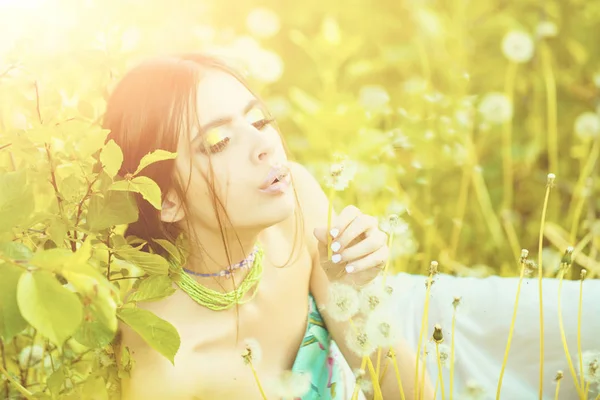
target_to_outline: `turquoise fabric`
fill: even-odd
[[[351,399],[354,381],[349,366],[335,343],[331,338],[326,328],[321,315],[317,308],[314,298],[310,294],[309,299],[309,308],[307,328],[292,369],[293,373],[311,373],[311,386],[309,392],[304,395],[301,400],[329,399],[334,400]]]

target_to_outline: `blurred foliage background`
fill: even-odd
[[[600,243],[598,160],[600,131],[600,2],[587,0],[538,1],[406,0],[384,1],[348,0],[262,1],[246,0],[158,1],[122,0],[0,0],[0,136],[72,119],[98,123],[111,88],[131,66],[152,55],[184,51],[204,51],[219,54],[241,68],[275,114],[294,158],[306,165],[322,183],[335,152],[345,153],[357,169],[347,189],[335,194],[336,208],[352,203],[383,219],[393,212],[403,221],[395,228],[394,261],[395,269],[422,274],[431,260],[439,260],[442,271],[464,275],[516,274],[520,248],[537,249],[542,205],[549,172],[557,176],[550,197],[544,244],[545,274],[552,277],[566,246],[576,245],[574,277],[579,277],[578,266],[597,274]],[[14,161],[7,151],[0,150],[0,169],[9,171]]]

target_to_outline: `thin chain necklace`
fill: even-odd
[[[241,261],[235,264],[231,265],[220,271],[215,273],[207,273],[209,274],[200,273],[184,268],[182,269],[186,272],[191,275],[203,277],[221,277],[230,278],[233,272],[238,269],[243,268],[251,268],[255,257],[259,249],[256,244],[248,257]]]
[[[218,311],[228,309],[237,304],[243,304],[248,302],[256,296],[257,289],[247,298],[243,299],[246,294],[259,282],[262,277],[263,271],[263,250],[261,246],[257,246],[252,265],[248,274],[238,287],[232,291],[225,293],[207,288],[199,284],[186,270],[182,268],[181,273],[181,279],[177,281],[178,286],[196,302],[201,305],[214,311]]]

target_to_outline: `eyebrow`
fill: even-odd
[[[199,132],[195,139],[200,137],[204,134],[209,130],[232,122],[233,117],[227,117],[225,118],[219,118],[212,121],[200,127]],[[262,103],[258,99],[254,98],[246,105],[243,111],[243,115],[247,113],[253,108]]]

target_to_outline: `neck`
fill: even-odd
[[[190,236],[190,253],[187,262],[186,269],[202,274],[213,274],[221,271],[229,266],[237,263],[247,258],[252,252],[259,238],[260,230],[236,230],[236,233],[231,230],[224,231],[224,236],[218,231],[197,228],[195,231],[197,237],[202,239],[193,240],[194,236]]]

